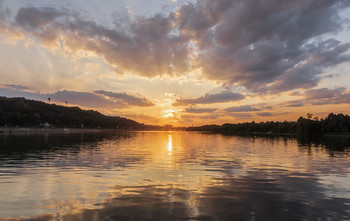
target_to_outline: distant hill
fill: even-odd
[[[126,118],[107,116],[92,110],[83,110],[78,107],[69,107],[53,104],[48,104],[40,101],[30,100],[23,98],[8,98],[0,96],[0,127],[5,126],[12,127],[10,126],[33,127],[44,127],[44,124],[56,127],[75,127],[80,128],[82,125],[87,128],[97,128],[134,129],[143,129],[144,125],[132,120]]]

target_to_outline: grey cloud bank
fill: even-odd
[[[322,78],[321,74],[328,68],[349,61],[350,44],[333,39],[328,35],[341,31],[349,25],[338,14],[350,6],[350,1],[338,0],[306,0],[286,1],[272,0],[266,1],[244,0],[202,0],[194,3],[188,2],[167,15],[157,14],[149,17],[135,16],[114,16],[117,24],[114,28],[101,25],[86,16],[71,9],[46,7],[23,7],[14,13],[17,29],[40,40],[45,44],[58,46],[63,44],[65,49],[91,51],[101,56],[120,73],[124,71],[147,77],[153,77],[165,74],[172,75],[183,75],[193,69],[199,68],[205,77],[232,86],[243,86],[250,91],[275,93],[299,88],[308,89],[316,86]],[[206,103],[205,98],[193,102]],[[7,22],[8,27],[14,26]],[[7,21],[3,20],[2,25]]]

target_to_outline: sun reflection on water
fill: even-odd
[[[172,143],[172,133],[173,132],[169,131],[168,138],[168,151],[170,156],[172,153],[173,146]]]
[[[0,142],[7,152],[0,152],[0,218],[7,217],[12,220],[21,220],[15,217],[31,218],[38,220],[88,220],[84,217],[117,217],[141,219],[145,217],[154,218],[162,216],[162,220],[216,218],[226,219],[227,211],[231,211],[231,205],[237,205],[237,216],[243,220],[251,218],[250,208],[257,208],[263,211],[275,211],[277,215],[299,219],[307,217],[309,213],[299,215],[301,211],[313,211],[311,215],[317,214],[321,211],[325,211],[321,216],[331,219],[328,214],[339,215],[339,211],[348,209],[349,195],[349,156],[343,152],[332,153],[337,155],[330,157],[326,149],[318,147],[300,146],[295,138],[251,137],[228,136],[195,132],[165,131],[157,132],[148,131],[144,132],[131,132],[112,137],[92,135],[65,135],[56,137],[52,135],[42,144],[43,138],[17,137]],[[43,147],[50,146],[42,150],[37,148],[31,149],[23,148],[22,158],[18,159],[18,153],[12,153],[14,147],[20,144],[26,147],[34,138],[35,146]],[[324,202],[330,198],[340,205],[339,210]],[[266,199],[278,202],[272,207],[266,204]],[[267,216],[271,213],[260,213],[262,219],[269,220]],[[305,204],[299,203],[300,199],[310,203],[311,207]],[[247,216],[239,211],[248,211]],[[310,159],[310,150],[314,151]],[[315,203],[315,196],[319,200]],[[37,152],[42,155],[33,155]]]

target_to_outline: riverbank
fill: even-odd
[[[224,131],[213,131],[212,133],[225,135],[229,135],[248,136],[254,136],[258,135],[265,136],[306,136],[329,137],[350,137],[350,133],[334,133],[316,134],[307,134],[289,133],[282,133],[264,132],[242,132]]]
[[[35,128],[15,127],[0,127],[0,134],[27,134],[46,133],[94,133],[111,132],[115,132],[120,131],[122,130],[114,129],[108,129],[88,128]]]

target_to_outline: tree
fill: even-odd
[[[49,96],[48,101],[50,104],[51,99]]]

